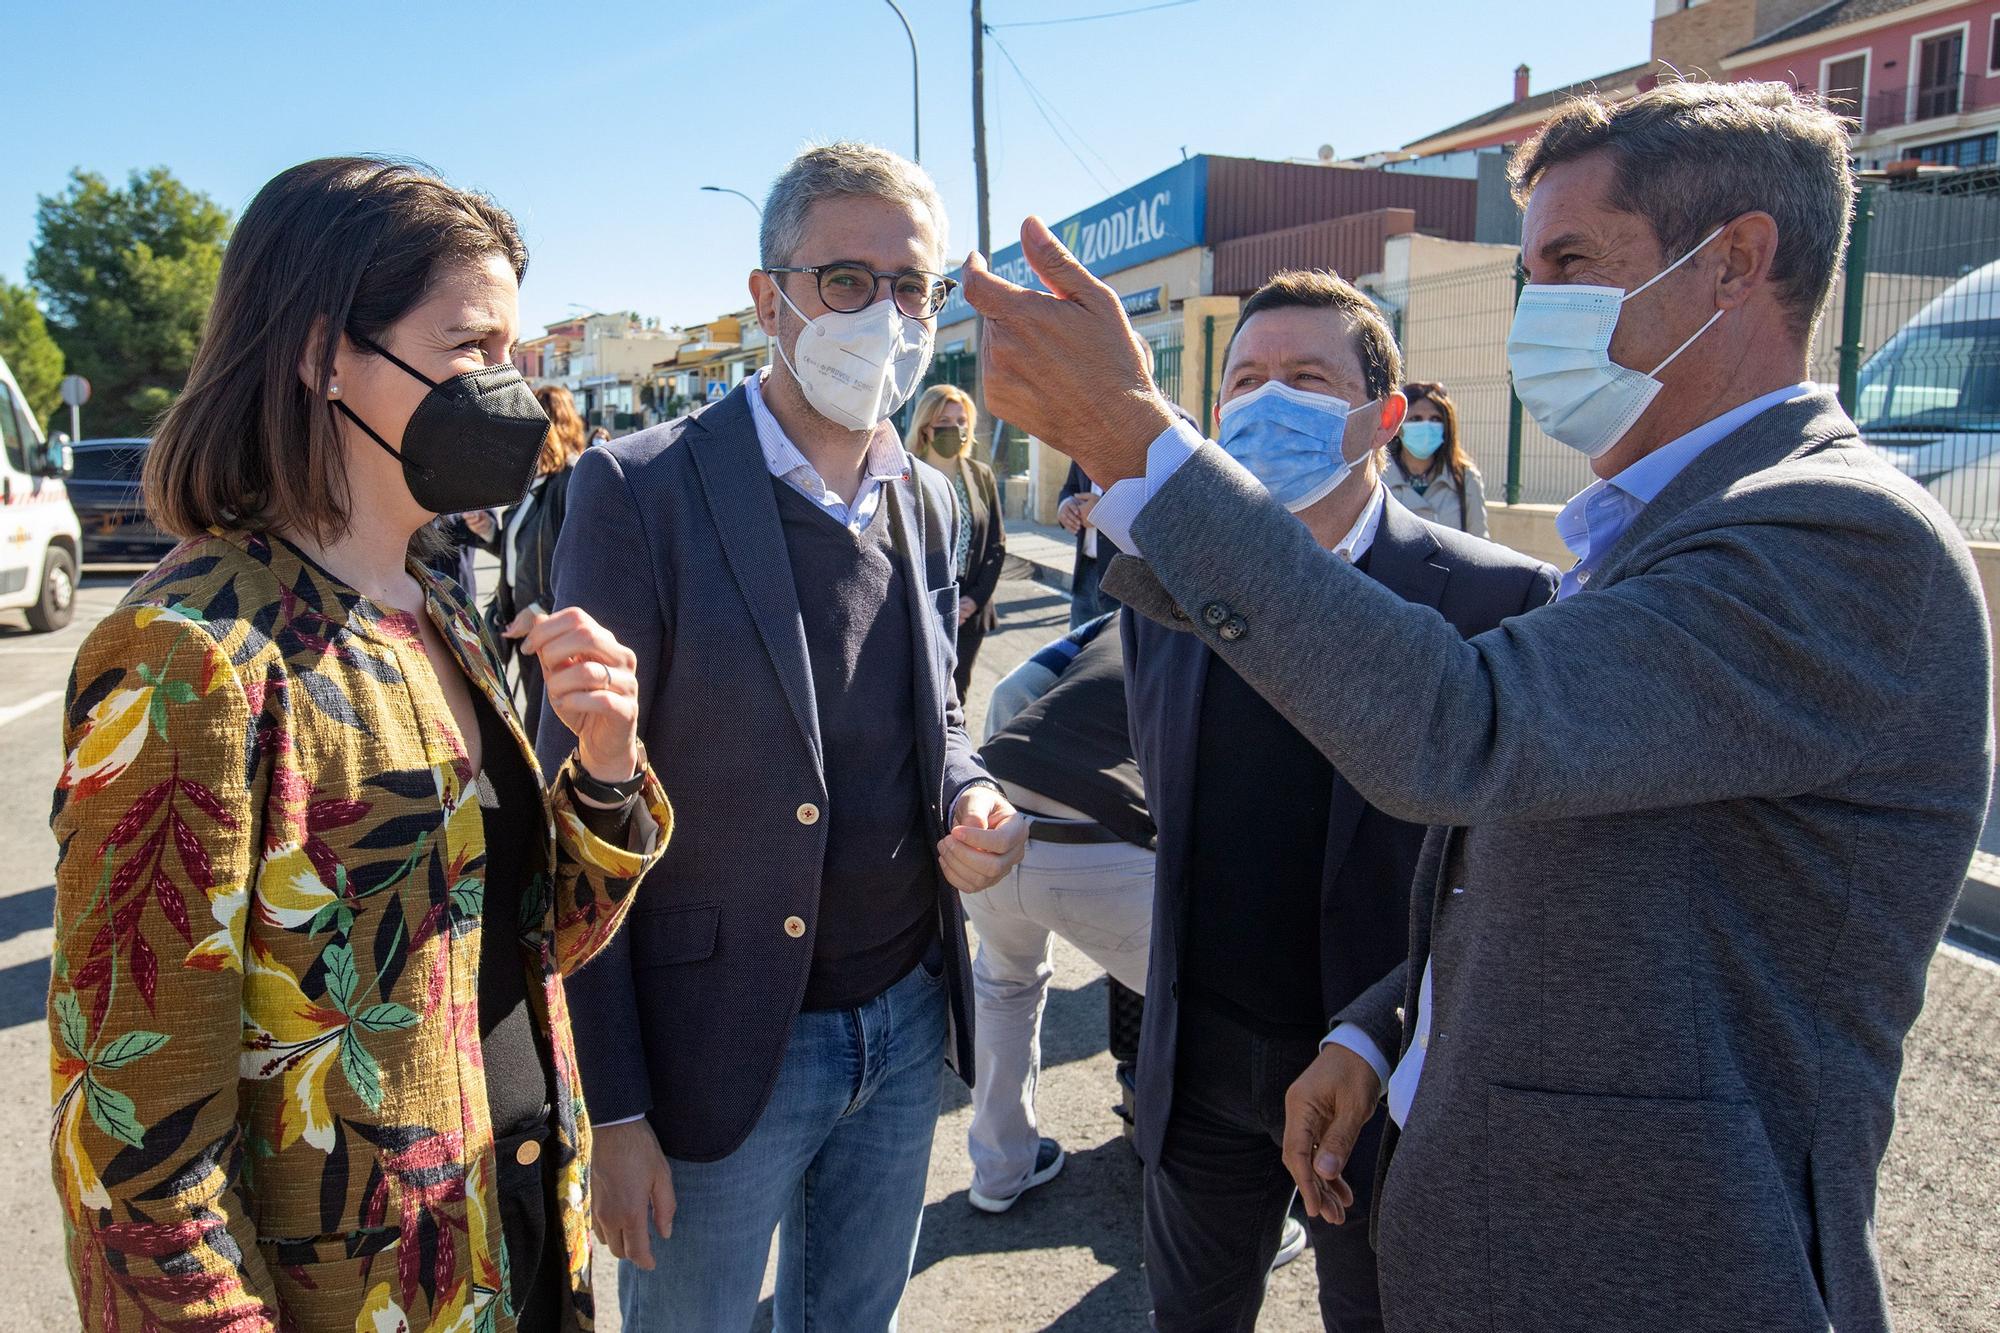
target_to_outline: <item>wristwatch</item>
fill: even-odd
[[[639,742],[635,771],[630,778],[617,782],[606,782],[592,776],[583,765],[580,758],[572,771],[572,783],[577,794],[596,804],[612,808],[626,804],[639,794],[645,783],[647,764],[644,743]]]

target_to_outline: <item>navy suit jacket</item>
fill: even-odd
[[[567,988],[590,1118],[602,1122],[646,1113],[669,1157],[712,1161],[738,1148],[756,1124],[772,1088],[811,969],[827,830],[827,789],[807,645],[778,507],[743,389],[697,413],[585,452],[570,483],[568,515],[555,556],[555,607],[581,606],[637,654],[641,736],[677,814],[671,845],[642,882],[625,929]],[[952,679],[957,618],[953,495],[941,474],[910,462],[903,480],[887,485],[880,522],[891,522],[910,600],[918,748],[931,837],[943,837],[952,800],[985,773],[967,736]],[[953,1018],[947,1057],[968,1084],[972,1076],[970,970],[958,893],[939,876],[937,911]],[[544,759],[566,756],[574,737],[547,709],[537,745]],[[796,938],[785,927],[796,916],[806,927]]]
[[[1212,652],[1197,634],[1148,619],[1129,608],[1122,612],[1131,732],[1158,834],[1152,947],[1136,1075],[1138,1083],[1137,1149],[1146,1161],[1156,1163],[1170,1116],[1180,1008],[1178,977],[1183,955],[1201,701]],[[1409,896],[1427,828],[1393,818],[1373,807],[1336,770],[1325,847],[1325,869],[1321,892],[1320,944],[1323,1015],[1334,1015],[1405,958],[1409,947]],[[1409,602],[1430,607],[1468,638],[1553,600],[1558,577],[1552,567],[1503,547],[1441,527],[1412,514],[1393,498],[1388,500],[1367,561],[1371,577]]]

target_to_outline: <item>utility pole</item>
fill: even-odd
[[[992,257],[989,210],[989,184],[984,110],[983,19],[981,0],[971,0],[971,37],[972,119],[976,194],[977,250],[989,263]],[[1008,475],[1001,454],[1003,423],[994,422],[990,425],[987,446],[988,458],[1002,479]],[[975,375],[974,400],[980,419],[990,419],[985,408],[983,375]],[[976,337],[983,346],[984,336],[983,315],[975,319]]]
[[[981,0],[971,0],[971,47],[974,159],[976,183],[977,225],[977,244],[980,254],[991,259],[989,204],[989,186],[984,109],[983,22]]]

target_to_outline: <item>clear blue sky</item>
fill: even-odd
[[[627,0],[473,6],[351,0],[336,4],[7,4],[6,131],[0,134],[0,274],[19,282],[33,237],[36,196],[59,191],[73,166],[121,179],[129,170],[162,164],[236,213],[276,170],[316,155],[371,149],[422,157],[456,182],[488,190],[519,217],[534,256],[522,299],[525,328],[562,317],[571,303],[692,323],[746,304],[745,276],[755,261],[754,216],[741,199],[697,192],[709,183],[757,195],[806,139],[852,136],[910,150],[910,73],[905,35],[883,0]],[[1622,68],[1648,55],[1651,0],[1544,0],[1531,8],[1472,0],[1199,0],[1184,6],[1090,23],[1000,29],[996,35],[1067,124],[1096,181],[1038,114],[1021,80],[989,38],[987,96],[995,249],[1011,241],[1028,212],[1057,218],[1179,161],[1181,150],[1267,157],[1310,156],[1324,142],[1345,156],[1402,144],[1510,97],[1512,67],[1527,61],[1538,89]],[[944,192],[955,258],[976,241],[971,150],[969,5],[962,0],[904,0],[923,53],[923,159]],[[986,0],[989,26],[1133,8],[1157,0]]]

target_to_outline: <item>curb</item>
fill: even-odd
[[[1958,903],[1954,910],[1948,934],[1954,941],[1994,957],[2000,957],[2000,856],[1975,851]]]
[[[1071,591],[1075,554],[1073,539],[1066,532],[1029,527],[1010,529],[1007,538],[1007,567],[1002,576],[1030,579],[1067,594]]]

